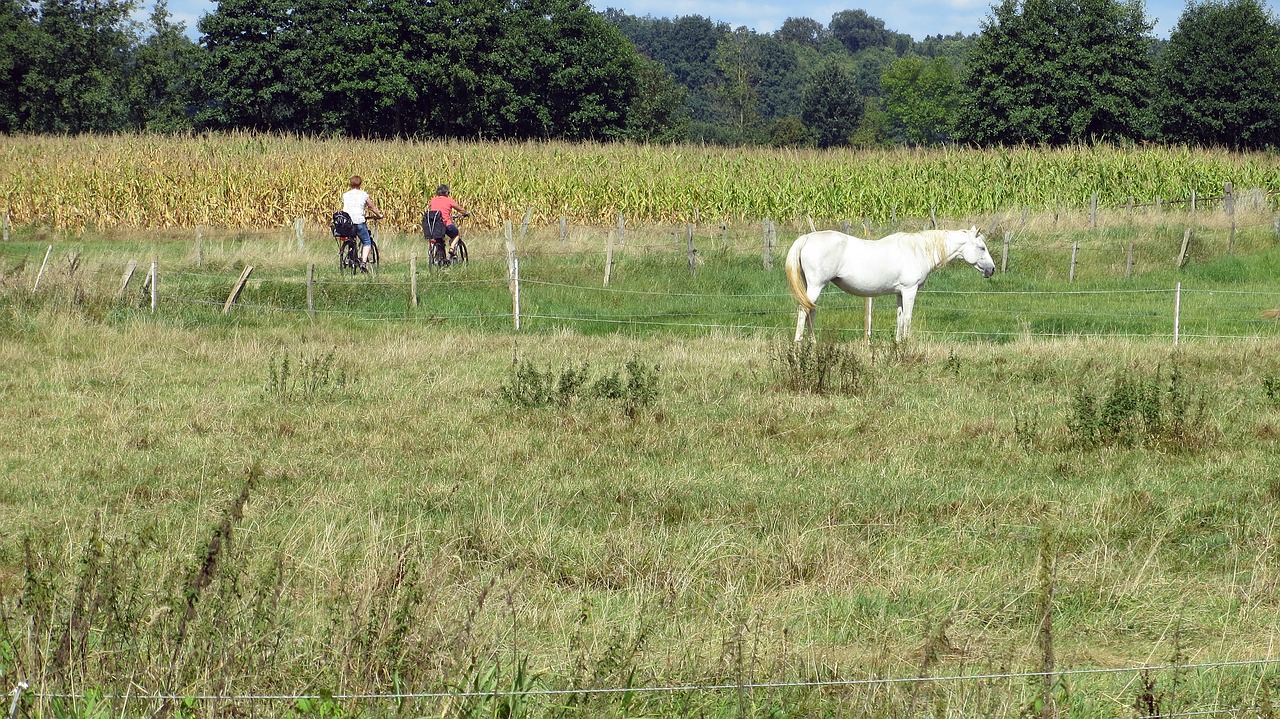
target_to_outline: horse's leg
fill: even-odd
[[[808,319],[808,314],[805,309],[801,308],[798,311],[798,316],[795,337],[795,342],[798,343],[803,340],[807,321]]]
[[[903,338],[903,328],[904,300],[903,296],[900,292],[897,296],[897,310],[895,336],[895,342],[901,342]]]
[[[807,294],[814,306],[807,314],[806,319],[806,323],[811,341],[816,342],[816,330],[815,326],[816,308],[816,303],[826,283],[818,285],[810,285],[807,289]]]
[[[917,288],[913,287],[903,289],[899,296],[899,328],[900,336],[899,341],[905,341],[909,338],[912,315],[915,297],[917,292]]]

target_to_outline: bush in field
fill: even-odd
[[[629,417],[635,417],[639,411],[653,405],[659,395],[658,367],[643,362],[634,357],[621,368],[591,380],[588,365],[570,365],[558,370],[549,366],[544,368],[526,360],[515,360],[508,380],[500,389],[500,396],[505,401],[521,408],[534,408],[550,406],[567,407],[580,399],[593,399],[620,403]]]
[[[1121,371],[1114,376],[1108,390],[1100,394],[1083,385],[1078,385],[1073,392],[1067,425],[1072,442],[1076,447],[1089,448],[1104,446],[1167,446],[1175,450],[1192,451],[1203,448],[1212,435],[1205,398],[1188,387],[1178,366],[1174,365],[1166,378],[1159,367],[1148,377],[1136,371]]]
[[[867,367],[852,346],[836,344],[820,344],[816,342],[793,342],[780,345],[773,358],[774,385],[789,392],[823,395],[834,394],[850,395],[857,392],[863,385]]]

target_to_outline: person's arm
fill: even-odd
[[[470,214],[462,207],[462,206],[455,201],[454,204],[454,208],[464,217]]]
[[[372,198],[371,197],[366,200],[366,207],[372,211],[372,215],[373,219],[380,219],[384,216],[378,209]]]

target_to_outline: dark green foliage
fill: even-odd
[[[897,131],[901,133],[910,144],[917,145],[935,144],[948,140],[951,134],[959,91],[958,81],[951,61],[945,58],[927,60],[916,57],[907,57],[896,61],[882,74],[881,83],[885,107]]]
[[[1280,375],[1274,374],[1267,374],[1262,379],[1262,386],[1265,396],[1270,403],[1274,405],[1280,406]]]
[[[835,58],[829,58],[819,65],[806,84],[802,95],[800,118],[813,135],[819,147],[831,147],[847,144],[862,115],[863,102],[853,78],[843,65]]]
[[[1175,363],[1166,378],[1159,367],[1149,376],[1143,376],[1135,370],[1116,373],[1106,394],[1095,394],[1082,383],[1074,389],[1066,425],[1074,445],[1083,448],[1103,446],[1162,446],[1181,451],[1193,451],[1203,448],[1211,436],[1205,399],[1186,387],[1181,371]]]
[[[13,96],[4,102],[10,103],[8,130],[57,133],[110,132],[124,128],[129,114],[128,61],[134,41],[129,19],[136,6],[133,0],[106,0],[89,4],[73,0],[40,0],[32,15],[24,5],[7,5],[4,33],[14,39],[2,44],[14,46],[21,43],[9,61],[3,61],[13,82],[2,94]]]
[[[1147,136],[1150,87],[1152,82],[1150,25],[1138,0],[1002,0],[993,10],[969,54],[957,117],[958,137],[977,144],[1063,144],[1076,142],[1137,140]]]
[[[687,93],[658,62],[643,59],[637,66],[638,91],[627,115],[626,135],[628,139],[640,142],[672,143],[684,140],[688,134],[689,112],[686,105]]]
[[[428,135],[589,139],[619,139],[626,135],[627,113],[640,90],[640,57],[619,31],[579,0],[420,2],[382,6],[368,2],[335,4],[329,0],[281,3],[276,0],[226,0],[199,24],[209,56],[209,84],[212,100],[201,119],[212,126],[341,133],[364,136]]]
[[[1167,139],[1185,143],[1239,147],[1267,147],[1280,143],[1280,26],[1258,0],[1210,0],[1189,4],[1160,55],[1158,67],[1163,95],[1159,112]]]
[[[884,21],[868,14],[865,10],[857,9],[840,11],[834,14],[829,24],[831,35],[842,43],[851,54],[870,48],[887,47],[891,45],[893,33],[886,30]]]
[[[130,77],[130,104],[129,127],[151,131],[169,132],[193,128],[200,97],[198,84],[192,81],[201,75],[204,56],[200,48],[186,36],[184,24],[173,22],[165,0],[157,0],[149,21],[152,33],[135,49],[133,70]]]
[[[776,387],[791,392],[822,395],[836,394],[851,395],[861,390],[865,382],[867,366],[852,346],[837,344],[822,344],[814,342],[795,342],[780,345],[773,358],[773,380]]]
[[[794,43],[814,48],[822,46],[831,36],[830,31],[819,21],[806,17],[788,17],[774,35],[785,43]]]
[[[801,121],[792,117],[785,117],[775,121],[770,130],[770,144],[775,147],[795,147],[807,145],[812,141],[809,131]]]

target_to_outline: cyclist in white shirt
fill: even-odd
[[[380,219],[384,216],[378,209],[369,194],[362,189],[362,178],[357,175],[350,177],[350,189],[342,195],[343,209],[351,218],[362,246],[361,251],[361,258],[362,268],[366,268],[370,256],[372,240],[367,224],[367,219]]]

